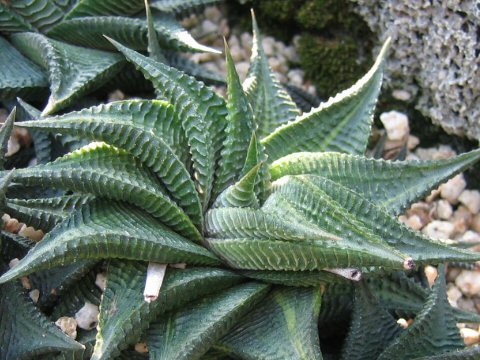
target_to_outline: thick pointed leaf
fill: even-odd
[[[41,308],[51,307],[57,299],[57,297],[62,295],[68,288],[78,281],[80,281],[97,263],[97,261],[88,260],[84,260],[51,269],[47,269],[33,273],[29,277],[33,288],[39,290],[39,298],[36,305]]]
[[[39,228],[46,231],[50,230],[75,210],[79,208],[88,202],[94,199],[94,196],[88,195],[66,195],[52,198],[30,199],[8,199],[6,206],[6,210],[8,214],[22,222],[37,229]]]
[[[151,7],[159,10],[163,12],[170,12],[176,14],[183,14],[186,12],[190,12],[199,8],[204,8],[202,7],[213,5],[221,1],[219,0],[153,0],[151,6]]]
[[[291,241],[271,239],[254,239],[250,238],[224,239],[217,239],[207,238],[210,249],[232,268],[254,270],[293,270],[297,271],[314,270],[321,270],[327,268],[344,268],[370,266],[381,266],[399,269],[403,267],[404,259],[391,251],[391,249],[368,243],[364,244],[342,240],[317,240]]]
[[[381,87],[384,60],[389,41],[383,47],[375,63],[368,73],[349,89],[342,92],[308,113],[304,114],[293,121],[278,128],[261,141],[264,146],[270,162],[292,153],[304,151],[320,152],[333,151],[352,154],[363,155],[366,150],[373,118],[376,101]]]
[[[166,62],[166,58],[163,54],[159,44],[158,37],[157,33],[155,29],[154,19],[150,8],[148,0],[145,0],[145,6],[147,26],[147,34],[148,46],[147,48],[149,56],[156,61],[161,62]]]
[[[186,135],[193,161],[194,176],[197,182],[197,188],[205,209],[208,204],[213,184],[214,175],[224,135],[226,108],[224,100],[215,92],[193,78],[179,71],[164,64],[155,61],[127,48],[116,42],[111,42],[142,72],[147,79],[151,80],[156,89],[162,97],[173,104],[176,112],[182,121],[182,125]]]
[[[34,144],[36,164],[45,164],[53,160],[55,155],[54,142],[50,134],[32,128],[29,132],[31,133]],[[19,104],[19,112],[22,112],[21,121],[33,119],[37,119],[41,117],[41,111],[32,106],[21,99],[17,97],[17,101]]]
[[[149,303],[144,301],[143,290],[145,283],[147,264],[138,262],[121,260],[111,260],[108,267],[108,277],[107,286],[102,299],[97,337],[97,341],[92,359],[98,360],[110,358],[117,355],[129,345],[139,341],[141,335],[158,315],[180,307],[189,301],[211,293],[219,291],[242,281],[240,276],[225,270],[210,268],[188,268],[184,270],[168,269],[157,300]]]
[[[8,33],[28,31],[35,31],[32,25],[27,22],[23,17],[15,12],[6,4],[0,2],[0,32],[9,34]]]
[[[226,118],[225,138],[222,148],[213,191],[213,197],[222,192],[226,187],[233,184],[240,176],[243,165],[245,162],[250,139],[256,128],[251,107],[241,85],[239,77],[236,71],[232,57],[226,41],[225,42],[226,61],[227,71],[227,80],[228,98],[226,103],[228,114]]]
[[[429,297],[422,311],[415,319],[412,325],[402,334],[380,355],[379,360],[389,360],[413,358],[437,354],[464,348],[464,344],[455,322],[454,316],[447,299],[446,293],[445,274],[443,265],[439,267],[439,274]]]
[[[157,178],[137,159],[126,152],[104,144],[94,143],[58,159],[54,162],[44,165],[39,165],[35,167],[16,170],[13,176],[15,182],[27,185],[59,188],[86,193],[90,193],[103,197],[126,201],[142,208],[178,232],[194,240],[198,240],[202,237],[198,230],[184,211],[170,198]]]
[[[8,116],[5,121],[1,126],[0,131],[0,168],[4,170],[6,158],[5,158],[8,151],[8,143],[13,129],[16,113],[15,107]],[[5,190],[9,183],[5,183],[4,179],[2,179],[3,184],[1,193],[2,201],[5,196]]]
[[[86,274],[81,280],[74,283],[63,293],[58,305],[54,308],[50,318],[54,321],[63,316],[74,317],[77,312],[87,303],[99,306],[101,299],[102,293],[98,286],[95,284],[97,271],[94,269]]]
[[[91,17],[82,17],[64,21],[48,32],[48,36],[57,39],[80,46],[91,47],[99,49],[112,50],[114,48],[103,35],[113,38],[131,48],[137,50],[146,50],[148,45],[148,25],[146,19],[142,18],[132,18],[117,16],[95,16]],[[216,50],[198,43],[172,16],[167,14],[157,14],[154,19],[154,26],[161,46],[167,49],[190,52],[205,52],[220,53]]]
[[[221,193],[212,205],[213,208],[220,207],[244,207],[259,208],[259,203],[255,191],[255,186],[258,174],[262,164],[259,164],[253,168],[235,184],[228,187]]]
[[[148,340],[150,359],[177,360],[198,359],[218,340],[229,332],[233,325],[238,321],[251,309],[262,300],[269,290],[269,285],[257,283],[247,283],[233,287],[218,294],[206,297],[192,304],[186,308],[161,317],[158,321],[153,323],[148,332]]]
[[[23,18],[27,22],[40,31],[46,31],[57,23],[62,20],[64,13],[52,0],[16,0],[8,2],[9,9],[15,12]]]
[[[253,311],[246,316],[229,334],[220,341],[219,348],[226,349],[242,359],[276,360],[285,359],[297,360],[316,359],[321,360],[322,356],[319,345],[317,323],[321,302],[322,291],[318,288],[293,288],[281,287],[272,291],[266,299]]]
[[[24,291],[18,282],[0,285],[0,359],[19,359],[33,358],[41,354],[59,351],[65,351],[81,349],[82,345],[78,343],[66,335],[43,315],[39,311]]]
[[[219,262],[211,253],[202,247],[193,243],[170,230],[155,219],[144,212],[132,207],[110,201],[98,201],[85,206],[78,210],[56,227],[12,269],[0,278],[0,284],[42,269],[64,265],[70,262],[85,259],[119,258],[149,261],[161,263],[185,263],[204,265],[215,265]]]
[[[367,216],[359,218],[356,213],[359,202],[352,204],[344,204],[342,194],[327,192],[315,182],[316,178],[323,179],[319,177],[295,176],[287,176],[273,184],[273,193],[263,207],[264,211],[276,213],[280,218],[293,219],[300,219],[301,223],[309,222],[313,223],[320,228],[342,239],[337,241],[339,247],[345,243],[355,243],[361,246],[367,244],[389,251],[405,261],[405,268],[412,268],[410,254],[398,250],[392,246],[393,241],[383,238],[385,229],[379,229],[380,226],[373,225],[366,220]],[[392,239],[398,239],[400,235],[393,235],[386,231],[388,236],[397,236]]]
[[[282,87],[271,70],[268,64],[268,59],[262,47],[262,39],[254,16],[252,11],[252,21],[254,38],[251,58],[251,62],[247,77],[243,85],[252,106],[255,120],[258,126],[258,134],[262,137],[270,134],[273,130],[279,126],[295,119],[299,112],[295,105],[288,94]]]
[[[289,219],[280,217],[275,214],[248,208],[226,208],[214,209],[210,210],[206,216],[206,229],[208,237],[217,238],[248,238],[263,239],[268,238],[275,239],[296,241],[322,239],[340,240],[340,238],[328,233],[312,224],[293,222]]]
[[[188,171],[189,163],[188,145],[181,127],[180,120],[170,105],[162,101],[154,100],[129,100],[102,105],[39,121],[23,122],[22,126],[80,136],[103,141],[125,150],[137,157],[155,172],[169,191],[169,193],[185,211],[197,226],[201,228],[202,212],[200,201],[193,182]]]
[[[27,96],[39,89],[48,87],[47,79],[43,71],[35,64],[30,61],[22,55],[11,45],[4,38],[0,37],[0,62],[2,65],[0,68],[0,98],[5,99],[11,98],[18,95]]]
[[[34,33],[21,33],[12,35],[11,41],[15,47],[32,60],[46,69],[48,73],[51,94],[47,105],[41,115],[47,115],[55,112],[71,104],[90,91],[94,90],[121,70],[124,65],[123,61],[118,55],[98,50],[83,48],[52,40],[42,35]]]
[[[434,240],[430,240],[425,235],[406,226],[390,215],[381,207],[376,206],[371,202],[366,200],[353,191],[321,176],[311,175],[298,175],[291,179],[301,182],[305,185],[322,192],[326,197],[320,196],[321,202],[316,206],[321,208],[319,212],[324,218],[319,221],[325,221],[325,214],[329,207],[328,203],[333,201],[343,209],[336,212],[336,217],[346,210],[345,219],[340,221],[333,226],[343,228],[345,222],[349,222],[358,228],[365,227],[365,232],[380,237],[383,241],[404,254],[408,254],[417,264],[434,263],[440,263],[444,261],[476,261],[480,259],[480,254],[473,252],[455,248]],[[280,191],[294,197],[302,194],[301,187],[296,190],[284,187]],[[348,233],[344,232],[336,233],[332,228],[333,233],[339,236],[348,237]],[[303,201],[304,205],[297,204],[297,206],[309,206],[309,201]],[[280,182],[289,178],[285,177]],[[348,216],[352,220],[347,220]]]
[[[259,164],[266,162],[267,158],[263,145],[257,141],[257,137],[254,131],[250,140],[248,148],[247,153],[243,167],[240,173],[242,177],[246,175],[252,169]],[[263,202],[269,194],[271,186],[270,178],[270,174],[266,166],[261,166],[257,175],[255,187],[255,192],[260,200]]]
[[[410,278],[403,272],[397,272],[382,276],[372,276],[368,277],[367,281],[370,288],[380,302],[383,307],[400,317],[408,318],[412,318],[420,313],[430,293],[430,291],[422,286],[417,282]],[[466,323],[471,323],[480,322],[480,315],[476,313],[471,312],[454,307],[451,308],[457,322]]]
[[[2,230],[0,233],[0,254],[4,261],[8,262],[13,259],[18,258],[22,258],[35,244],[33,241],[20,235],[9,232]]]
[[[440,184],[456,174],[464,170],[480,159],[480,150],[475,150],[446,160],[426,161],[392,161],[368,159],[364,157],[337,153],[297,153],[286,156],[274,162],[270,167],[270,171],[273,181],[285,175],[313,174],[325,177],[353,190],[371,201],[383,206],[393,215],[397,215],[401,213],[413,202],[429,194],[431,190],[437,188]]]
[[[314,287],[324,286],[330,284],[344,283],[348,281],[344,278],[327,271],[241,271],[241,274],[252,279],[268,283],[287,286],[304,287],[309,287],[316,286]]]
[[[144,7],[143,1],[139,0],[104,0],[100,1],[94,0],[78,0],[76,4],[66,16],[65,18],[68,19],[79,17],[101,16],[112,15],[117,15],[128,16],[133,15],[141,11]]]
[[[365,283],[361,282],[356,286],[355,293],[355,298],[352,318],[348,335],[342,350],[342,359],[347,360],[376,359],[385,348],[391,343],[394,338],[398,336],[402,329],[397,323],[395,318],[382,307],[370,291]]]

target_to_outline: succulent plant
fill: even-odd
[[[96,359],[127,358],[175,359],[458,359],[478,358],[478,349],[465,349],[455,322],[479,321],[478,315],[451,308],[445,294],[444,261],[478,261],[480,255],[429,238],[401,224],[396,217],[411,204],[455,174],[461,172],[480,158],[478,149],[447,160],[410,162],[373,159],[365,156],[376,101],[381,85],[386,43],[371,70],[352,87],[302,115],[270,71],[254,18],[254,44],[249,74],[242,87],[226,46],[228,95],[226,101],[203,83],[170,66],[132,50],[116,41],[109,40],[155,87],[159,100],[129,100],[104,104],[61,115],[17,123],[38,133],[45,131],[95,141],[50,163],[1,173],[3,211],[48,233],[37,245],[17,235],[3,233],[1,247],[3,259],[23,258],[0,277],[0,359]],[[75,342],[50,323],[63,316],[73,316],[87,303],[101,306],[96,330],[79,330]],[[9,194],[29,194],[27,187],[62,189],[54,197],[14,198]],[[439,265],[439,275],[432,289],[423,285],[421,268],[426,265]],[[27,297],[17,280],[26,277],[41,294],[36,307]],[[106,265],[107,282],[103,294],[93,281]],[[415,320],[406,330],[400,327],[396,320],[400,317]],[[148,354],[132,350],[139,342],[148,344]],[[5,139],[15,114],[11,114],[0,139]],[[154,278],[160,293],[146,289]],[[40,115],[24,104],[33,119]]]
[[[12,98],[16,96],[29,97],[38,100],[48,93],[49,86],[50,94],[47,106],[42,110],[43,115],[53,114],[73,104],[87,94],[111,82],[133,91],[132,84],[138,76],[133,69],[127,66],[123,58],[114,52],[114,47],[103,36],[109,36],[137,50],[147,51],[148,22],[145,16],[145,0],[100,1],[84,0],[16,0],[0,2],[0,33],[5,37],[0,37],[0,99]],[[194,10],[201,5],[212,3],[212,0],[171,1],[161,1],[152,2],[152,28],[162,49],[161,60],[166,63],[175,66],[204,80],[218,81],[220,76],[179,55],[177,51],[196,52],[200,51],[219,52],[216,50],[198,43],[175,19],[176,14]]]

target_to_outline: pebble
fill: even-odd
[[[75,314],[75,319],[77,323],[79,328],[86,330],[90,330],[96,327],[98,321],[99,309],[96,305],[86,302],[84,306]]]
[[[424,223],[423,223],[421,218],[417,215],[412,215],[406,219],[405,224],[409,227],[416,230],[420,230],[423,227]]]
[[[461,193],[465,190],[466,186],[466,182],[463,176],[463,174],[459,174],[440,186],[440,196],[448,201],[452,204],[458,204],[458,199]]]
[[[459,241],[466,243],[469,243],[476,244],[480,242],[480,235],[478,232],[471,230],[467,230],[459,239]]]
[[[7,153],[4,155],[7,157],[9,157],[13,155],[19,151],[21,147],[19,141],[13,136],[11,136],[8,141]]]
[[[400,112],[393,110],[394,111],[385,112],[380,115],[380,119],[386,131],[388,139],[393,140],[401,140],[408,136],[409,128],[408,117],[404,114]]]
[[[475,231],[480,233],[480,214],[475,214],[477,215],[473,216],[471,223],[471,228]]]
[[[392,92],[392,95],[395,99],[403,101],[407,101],[411,99],[411,93],[405,90],[399,89],[397,89]]]
[[[34,303],[37,303],[39,299],[40,293],[38,289],[34,289],[29,292],[29,296]]]
[[[100,290],[105,291],[106,287],[107,279],[106,273],[102,272],[101,273],[97,273],[96,277],[95,284]]]
[[[472,214],[476,214],[479,213],[480,209],[480,192],[477,190],[464,190],[457,199],[464,205],[465,205]]]
[[[218,30],[218,29],[217,25],[210,20],[207,19],[202,22],[202,30],[204,34],[216,33]]]
[[[77,335],[77,322],[75,318],[69,317],[60,317],[54,324],[58,327],[66,334],[70,337],[74,339],[76,339]]]
[[[472,296],[480,294],[480,272],[468,270],[463,270],[455,280],[456,285],[465,295]]]
[[[14,233],[18,233],[21,227],[21,225],[17,219],[11,218],[8,214],[4,214],[2,217],[2,219],[4,223],[4,229],[9,232]]]
[[[409,325],[406,319],[402,318],[400,318],[397,320],[397,324],[404,329],[408,328]]]
[[[443,240],[449,239],[455,231],[455,226],[451,223],[446,221],[434,220],[426,225],[422,230],[425,234],[434,239]]]
[[[433,285],[438,275],[438,271],[435,267],[431,266],[426,266],[424,270],[425,274],[425,275],[427,278],[428,283],[430,287],[433,287]]]
[[[452,217],[453,213],[453,209],[450,203],[446,200],[439,200],[436,205],[436,213],[438,218],[444,220],[446,220]]]
[[[455,307],[458,307],[457,301],[462,297],[462,293],[457,287],[452,284],[449,284],[449,286],[447,290],[447,294],[448,300],[451,305]]]
[[[465,328],[460,329],[460,333],[464,341],[465,345],[469,346],[470,345],[476,344],[480,342],[480,333],[476,330],[465,327]]]
[[[148,347],[146,343],[142,342],[140,343],[136,343],[134,348],[136,352],[143,353],[148,353]]]
[[[419,138],[413,135],[409,135],[408,138],[407,142],[407,146],[408,150],[412,150],[416,148],[419,144],[420,142]]]
[[[43,231],[41,230],[37,230],[32,227],[28,226],[25,224],[23,224],[18,232],[18,235],[20,235],[36,242],[37,242],[43,239],[44,235]]]
[[[471,224],[473,216],[472,215],[466,207],[461,205],[457,209],[454,213],[452,219],[450,220],[454,225],[456,234],[465,233],[463,232],[467,231]]]
[[[264,37],[262,40],[262,46],[266,55],[269,56],[273,56],[275,53],[275,40],[271,37]]]

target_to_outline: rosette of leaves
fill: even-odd
[[[451,308],[446,298],[443,265],[445,261],[475,262],[480,255],[438,242],[404,226],[396,217],[411,204],[480,158],[478,149],[447,160],[413,162],[380,160],[364,157],[375,105],[381,85],[386,43],[371,70],[352,87],[302,115],[270,71],[254,19],[254,46],[249,74],[242,87],[227,47],[226,51],[228,95],[226,100],[197,80],[176,69],[112,40],[112,44],[151,81],[161,100],[131,100],[105,104],[70,113],[20,123],[21,127],[84,138],[94,142],[49,163],[2,174],[3,209],[14,217],[48,232],[35,246],[14,235],[2,237],[2,258],[23,257],[17,265],[1,275],[0,356],[4,359],[30,358],[44,354],[49,359],[102,359],[125,358],[178,359],[408,359],[475,358],[477,349],[465,349],[455,322],[479,321],[478,316]],[[73,315],[87,302],[101,306],[97,329],[80,332],[75,342],[62,336],[22,293],[17,279],[27,276],[43,292],[55,292],[57,303],[47,309],[51,320]],[[143,296],[148,263],[168,265],[157,300],[149,302]],[[62,197],[15,199],[8,194],[22,186],[64,189]],[[433,289],[423,286],[415,271],[428,264],[439,265],[439,276]],[[102,296],[93,282],[99,261],[106,261],[107,284]],[[415,320],[406,330],[399,327],[396,321],[399,316]],[[133,346],[140,342],[148,345],[148,354],[133,351]],[[346,333],[345,341],[332,340]]]
[[[87,94],[104,85],[114,82],[115,86],[132,91],[142,77],[118,54],[104,35],[111,37],[139,51],[146,51],[147,47],[149,24],[145,15],[145,0],[68,0],[64,1],[50,0],[16,0],[0,2],[0,51],[0,100],[21,96],[37,100],[50,92],[47,105],[43,110],[42,115],[49,115],[70,106]],[[156,36],[162,62],[179,68],[201,79],[216,82],[221,81],[218,75],[179,55],[178,52],[219,52],[214,49],[200,44],[176,21],[176,15],[193,11],[200,6],[214,2],[203,0],[175,1],[158,0],[152,2],[151,27]]]

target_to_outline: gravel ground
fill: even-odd
[[[480,191],[468,188],[464,176],[460,174],[435,190],[424,200],[414,204],[398,219],[408,226],[441,241],[456,242],[471,246],[472,250],[480,251]],[[226,37],[239,74],[242,81],[246,77],[253,38],[249,32],[243,33],[230,29],[225,18],[217,7],[207,7],[201,15],[187,17],[182,24],[189,28],[195,38],[200,39],[202,43],[223,49],[222,35]],[[416,160],[445,159],[456,155],[455,151],[448,146],[443,145],[431,148],[423,148],[418,138],[409,134],[409,123],[406,115],[393,109],[380,115],[384,129],[374,129],[374,137],[386,136],[383,156],[390,159],[407,143],[407,159]],[[282,83],[287,82],[303,89],[313,95],[316,95],[315,88],[304,77],[303,71],[297,67],[298,61],[295,37],[291,45],[276,41],[273,37],[265,36],[262,41],[271,66]],[[478,264],[468,269],[450,266],[447,274],[448,286],[447,291],[449,300],[453,306],[480,313],[480,268]],[[98,309],[88,308],[75,318],[59,318],[56,324],[71,336],[75,338],[77,326],[83,328],[84,317],[90,320],[86,323],[91,324],[90,318],[98,313]],[[4,214],[4,229],[22,235],[36,241],[42,240],[43,232],[27,226]],[[189,54],[191,59],[214,71],[225,74],[225,61],[222,56],[211,54]],[[8,144],[8,155],[16,154],[22,146],[31,146],[32,141],[26,130],[16,129]],[[479,324],[458,324],[465,341],[468,345],[479,343]],[[38,298],[38,290],[32,290],[27,278],[22,280],[24,287],[30,290],[30,296],[35,302]],[[438,274],[434,267],[428,267],[424,270],[431,284]],[[397,99],[406,101],[411,97],[407,92],[398,92],[391,94]],[[118,90],[110,95],[110,100],[117,100],[126,97]],[[104,275],[100,273],[97,279],[99,288],[104,285]],[[7,115],[6,109],[0,109],[0,122],[4,121]],[[216,87],[220,93],[225,94],[225,87]]]

